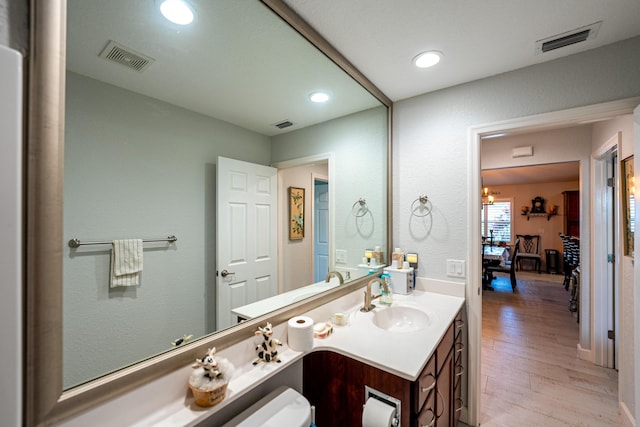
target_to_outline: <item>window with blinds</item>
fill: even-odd
[[[512,229],[511,225],[512,221],[512,205],[511,201],[496,201],[491,205],[484,205],[482,210],[483,218],[481,229],[482,235],[488,239],[491,235],[491,230],[493,230],[493,242],[511,242]]]

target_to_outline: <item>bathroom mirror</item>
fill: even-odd
[[[389,110],[391,102],[280,1],[254,0],[210,2],[193,1],[196,17],[194,24],[224,32],[214,36],[162,21],[155,0],[135,2],[68,1],[69,16],[64,2],[34,1],[32,80],[29,142],[30,158],[27,243],[27,404],[30,408],[27,424],[57,419],[186,363],[197,349],[215,343],[223,345],[245,335],[255,321],[219,331],[207,307],[216,296],[216,231],[216,165],[218,155],[288,171],[318,163],[325,170],[303,170],[303,174],[329,181],[331,210],[329,268],[357,272],[365,249],[388,244]],[[174,233],[178,241],[145,243],[141,286],[121,289],[108,287],[110,245],[67,246],[71,238],[86,242],[128,238],[160,239]],[[141,73],[98,56],[111,40],[152,63]],[[279,275],[294,269],[283,248],[296,242],[288,240],[286,224],[272,230],[278,240]],[[306,304],[304,294],[287,305],[274,307],[279,316],[345,292],[347,285],[328,291]],[[308,95],[317,89],[327,89],[334,98],[326,105],[310,105]],[[148,16],[116,9],[117,5],[149,9]],[[172,349],[172,340],[193,334],[192,343]],[[180,56],[212,61],[200,69]],[[208,7],[221,6],[223,10],[209,23]],[[103,358],[118,353],[124,356],[114,363]],[[280,196],[286,197],[288,184],[280,182]],[[294,125],[283,130],[273,125],[288,121]],[[85,65],[78,52],[91,52]],[[314,284],[292,281],[291,288]],[[280,276],[277,291],[287,292]],[[243,17],[238,23],[222,12]],[[153,93],[153,88],[169,89],[168,93]],[[189,77],[182,71],[198,71],[199,75]],[[135,341],[142,341],[141,348],[131,351]],[[65,36],[70,36],[65,63]],[[301,33],[325,53],[303,40]],[[158,335],[156,344],[149,342],[152,335]],[[198,258],[198,264],[180,264]],[[173,35],[162,39],[161,32]],[[181,320],[195,313],[194,319]]]

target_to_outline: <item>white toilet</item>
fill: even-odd
[[[231,427],[309,427],[311,422],[311,410],[310,403],[300,393],[286,386],[281,386],[261,399],[228,422],[223,426]]]

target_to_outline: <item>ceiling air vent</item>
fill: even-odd
[[[155,60],[145,55],[135,51],[112,40],[110,40],[99,56],[103,58],[125,66],[138,72],[142,72],[148,68]]]
[[[536,53],[541,54],[567,46],[595,38],[601,25],[602,21],[598,21],[598,22],[564,33],[540,40],[536,41]]]
[[[294,125],[293,124],[292,122],[288,120],[285,120],[275,124],[276,127],[280,129],[284,129]]]

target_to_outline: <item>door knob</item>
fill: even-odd
[[[225,269],[226,270],[222,270],[221,275],[223,277],[225,277],[231,274],[235,274],[234,272],[230,272]]]

